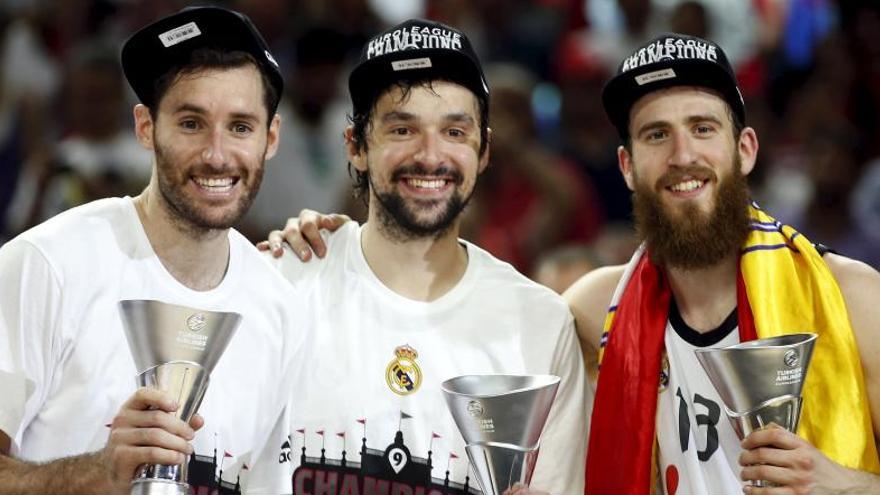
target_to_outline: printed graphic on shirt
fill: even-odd
[[[408,395],[417,391],[422,383],[422,372],[415,360],[418,358],[418,353],[415,349],[408,345],[404,345],[397,347],[394,351],[395,357],[388,365],[386,369],[386,381],[390,389],[395,393],[401,395]]]
[[[346,444],[345,432],[335,433],[336,439],[332,438],[333,434],[324,430],[318,430],[312,433],[321,436],[321,451],[307,449],[305,439],[306,429],[295,430],[303,438],[299,456],[299,464],[291,478],[293,495],[325,494],[330,495],[404,494],[419,495],[481,495],[478,485],[467,476],[462,484],[449,480],[450,468],[454,462],[462,462],[457,454],[451,452],[447,459],[434,460],[432,448],[434,440],[441,437],[432,432],[430,447],[425,458],[415,456],[406,445],[402,431],[398,428],[393,442],[382,450],[367,447],[366,418],[357,420],[363,427],[364,434],[356,451],[351,456]],[[333,441],[344,443],[339,460],[325,456],[327,436]],[[282,446],[279,464],[292,460],[294,438],[289,438]],[[445,478],[441,479],[431,476],[432,469],[437,462],[446,462]],[[401,410],[399,422],[412,417]]]
[[[197,454],[190,456],[188,467],[188,483],[192,490],[192,495],[241,495],[241,473],[249,469],[247,464],[241,464],[234,483],[222,479],[224,466],[228,459],[235,457],[228,452],[224,452],[220,458],[215,450],[212,456],[206,456]]]

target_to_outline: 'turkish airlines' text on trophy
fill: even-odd
[[[447,380],[441,386],[448,406],[459,430],[465,440],[467,453],[484,495],[500,495],[517,484],[528,485],[537,459],[540,436],[550,411],[560,381],[559,377],[548,375],[466,375]]]
[[[697,357],[723,402],[734,429],[741,440],[753,431],[774,423],[792,432],[797,430],[802,404],[802,392],[817,335],[812,333],[802,333],[755,340],[717,349],[700,349],[695,351]]]
[[[241,316],[236,313],[206,311],[149,300],[126,300],[119,303],[126,336],[138,371],[137,379],[138,385],[161,389],[176,399],[179,405],[174,415],[187,423],[197,410],[208,387],[209,376],[231,339],[241,320]],[[190,490],[187,484],[187,463],[177,465],[144,465],[139,468],[132,483],[131,495],[189,495]]]

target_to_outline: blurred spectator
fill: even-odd
[[[348,110],[347,91],[341,87],[345,74],[343,68],[347,53],[345,36],[331,28],[317,27],[306,32],[296,41],[295,64],[288,73],[284,96],[277,110],[282,118],[279,147],[276,156],[267,164],[261,188],[253,205],[245,218],[243,231],[255,240],[261,240],[269,230],[283,226],[288,217],[298,214],[301,209],[308,208],[324,212],[345,212],[352,185],[348,172],[343,136],[347,121],[346,114]]]
[[[561,294],[577,280],[582,276],[597,268],[607,265],[590,246],[578,244],[571,244],[558,247],[545,252],[537,259],[531,279]]]
[[[490,105],[490,125],[492,129],[491,162],[481,178],[463,225],[463,235],[502,259],[511,263],[521,271],[528,272],[537,255],[546,249],[565,242],[588,241],[596,235],[602,220],[598,199],[574,166],[539,142],[537,138],[531,104],[531,96],[536,82],[533,76],[519,66],[504,64],[488,66],[486,72],[493,89]]]
[[[94,41],[75,47],[66,65],[59,100],[63,136],[54,148],[47,167],[28,179],[37,182],[30,196],[17,199],[19,208],[25,213],[23,228],[36,224],[70,207],[103,197],[134,195],[141,191],[149,180],[151,168],[150,153],[139,145],[130,128],[128,106],[116,46],[99,41]]]

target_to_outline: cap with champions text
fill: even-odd
[[[628,137],[629,113],[634,103],[647,93],[674,86],[694,86],[705,87],[717,91],[730,106],[741,122],[745,123],[745,106],[732,68],[723,50],[713,42],[695,37],[673,33],[659,36],[636,50],[622,61],[615,76],[604,86],[602,93],[602,101],[607,115],[618,131],[621,138]]]
[[[226,52],[241,51],[250,54],[257,62],[261,71],[265,73],[280,98],[283,88],[283,80],[280,70],[265,41],[248,17],[235,11],[217,7],[190,7],[155,22],[139,30],[126,41],[122,49],[121,61],[125,77],[142,103],[148,106],[154,106],[155,82],[172,68],[187,63],[192,52],[201,48],[211,48]]]
[[[397,25],[374,37],[364,46],[358,63],[349,77],[349,88],[355,114],[364,113],[378,95],[396,81],[423,79],[442,79],[457,83],[471,90],[481,100],[488,100],[489,90],[479,61],[466,35],[455,28],[436,22],[418,19],[411,19]]]

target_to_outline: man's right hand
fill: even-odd
[[[351,219],[347,215],[339,214],[323,214],[313,210],[305,209],[300,212],[298,217],[288,219],[283,230],[274,230],[269,234],[268,239],[257,244],[257,248],[262,251],[271,251],[275,259],[283,255],[282,243],[286,241],[299,258],[303,261],[308,261],[313,251],[320,259],[326,254],[326,245],[320,234],[321,228],[333,232]]]
[[[204,421],[199,415],[195,414],[188,424],[173,415],[179,406],[168,394],[157,389],[145,387],[137,390],[120,409],[113,420],[108,441],[99,456],[111,477],[113,484],[122,487],[127,487],[139,466],[145,464],[160,464],[171,465],[184,463],[187,455],[192,454],[193,450],[189,443],[194,437],[195,431],[202,427]]]

